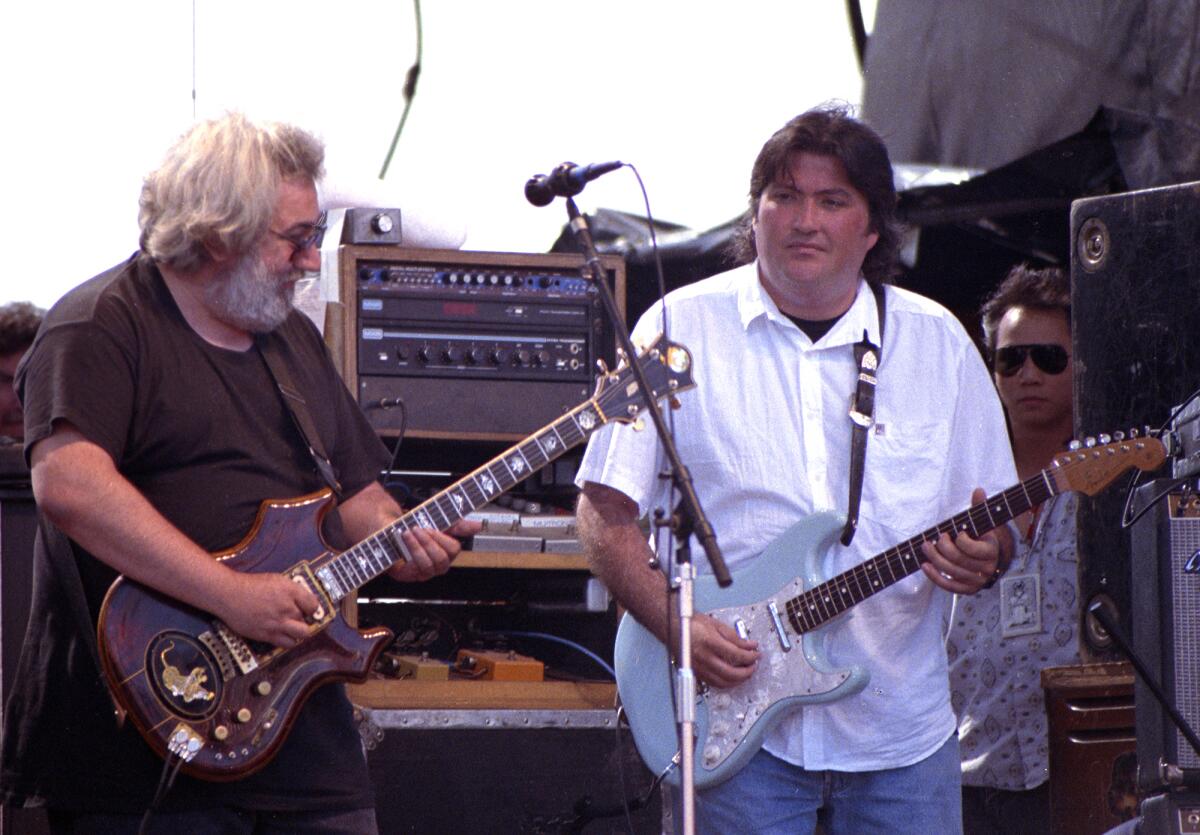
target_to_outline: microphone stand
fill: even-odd
[[[693,615],[695,568],[690,558],[689,539],[693,532],[702,546],[720,587],[730,586],[732,580],[719,549],[713,529],[702,509],[689,472],[679,456],[662,414],[639,365],[636,352],[609,287],[585,217],[579,211],[572,197],[566,197],[566,206],[572,231],[583,247],[586,269],[596,286],[621,348],[626,356],[670,465],[671,477],[680,496],[679,502],[670,522],[679,543],[677,554],[679,597],[679,656],[677,660],[683,835],[694,835],[694,731],[696,682],[691,663],[690,623]]]

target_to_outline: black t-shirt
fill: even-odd
[[[122,472],[172,524],[209,551],[226,550],[249,533],[262,501],[311,493],[325,487],[257,349],[239,353],[210,345],[188,327],[153,263],[139,255],[74,289],[50,311],[16,378],[26,411],[26,449],[51,434],[55,421],[67,421],[110,454]],[[6,711],[0,784],[9,803],[33,796],[45,798],[51,807],[137,811],[146,808],[163,766],[129,723],[119,729],[77,606],[72,610],[72,587],[47,549],[62,536],[42,517],[35,557],[34,602],[16,687]],[[262,771],[231,783],[212,783],[180,777],[167,797],[167,807],[195,807],[220,801],[260,809],[355,808],[371,805],[372,797],[360,740],[342,684],[321,686],[309,699],[277,756]],[[269,338],[278,342],[295,384],[303,394],[348,498],[370,484],[387,461],[387,453],[336,373],[315,327],[295,311]],[[104,594],[115,577],[114,570],[71,543],[92,629]]]

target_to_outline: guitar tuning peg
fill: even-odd
[[[1114,439],[1118,442],[1122,442],[1125,438],[1125,433],[1122,431],[1118,431],[1113,434]]]
[[[1112,440],[1112,436],[1106,433],[1104,433],[1099,436],[1099,443],[1103,445],[1109,444]]]
[[[1095,437],[1088,436],[1085,440],[1083,445],[1087,448],[1092,448],[1096,446],[1096,441]]]
[[[1139,430],[1136,428],[1131,428],[1130,433],[1130,437],[1131,439],[1139,437]]]
[[[1079,450],[1083,446],[1078,439],[1072,439],[1067,446],[1070,451],[1075,451]]]

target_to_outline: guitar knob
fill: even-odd
[[[1112,441],[1112,437],[1106,433],[1099,436],[1099,440],[1100,444],[1104,445],[1109,443]]]
[[[247,708],[243,707],[236,712],[236,720],[240,723],[248,723],[252,718],[252,712]]]
[[[219,741],[224,741],[229,737],[230,733],[228,726],[224,725],[218,725],[213,728],[212,734],[215,739]]]
[[[261,696],[269,695],[272,689],[271,683],[266,680],[261,680],[253,687],[256,693]]]

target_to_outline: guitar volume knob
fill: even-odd
[[[224,725],[218,725],[214,727],[212,734],[214,738],[219,741],[224,741],[229,737],[230,733],[228,726]]]
[[[236,712],[236,720],[240,723],[248,723],[252,718],[252,712],[247,708],[243,707]]]
[[[262,680],[254,685],[254,692],[263,697],[269,695],[272,689],[271,683],[266,680]]]

